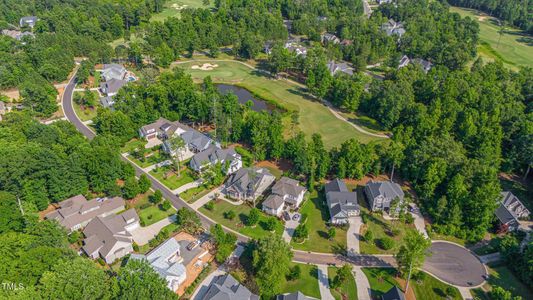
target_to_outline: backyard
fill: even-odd
[[[468,16],[478,21],[480,30],[479,36],[480,38],[480,43],[478,46],[478,54],[483,57],[493,60],[501,60],[505,65],[514,69],[521,65],[530,67],[533,66],[533,46],[531,46],[532,37],[517,29],[506,27],[505,32],[501,37],[499,33],[500,27],[496,19],[478,11],[470,9],[455,7],[451,7],[450,11],[459,13],[463,17]]]
[[[372,296],[376,299],[388,291],[393,287],[396,286],[400,287],[399,282],[395,280],[396,270],[391,268],[362,268],[362,270],[366,276],[369,282]]]
[[[320,133],[327,148],[340,145],[345,141],[351,138],[356,138],[361,142],[366,143],[380,139],[360,132],[346,122],[336,118],[328,109],[325,105],[310,97],[305,89],[291,82],[273,79],[263,72],[251,68],[237,61],[225,60],[205,60],[200,61],[190,61],[177,64],[180,67],[190,73],[195,81],[199,81],[210,75],[215,83],[219,83],[234,84],[247,89],[253,94],[269,102],[276,103],[289,110],[299,111],[299,128],[309,137],[314,133]],[[192,65],[201,65],[205,63],[210,63],[218,66],[210,70],[192,69]]]
[[[275,230],[275,234],[281,236],[284,229],[282,222],[280,221],[261,212],[258,224],[253,227],[244,225],[251,209],[249,204],[234,205],[224,200],[217,200],[212,210],[209,210],[204,207],[200,207],[199,211],[215,221],[244,235],[257,239],[271,234],[271,232],[266,229],[266,225],[269,219],[273,218],[276,220]],[[233,211],[235,213],[235,217],[231,220],[225,217],[225,212]]]
[[[448,285],[428,274],[423,272],[420,273],[424,274],[423,279],[417,280],[411,280],[409,286],[413,288],[416,298],[417,299],[450,299],[461,300],[462,298],[457,288]],[[454,290],[453,295],[449,295],[450,289]]]
[[[149,201],[150,197],[153,193],[150,191],[146,193],[138,196],[132,200],[129,201],[128,206],[135,208],[139,216],[140,220],[142,226],[148,226],[161,220],[171,215],[176,213],[175,209],[172,207],[166,211],[162,209],[161,204],[154,204]]]
[[[332,294],[336,300],[341,300],[345,299],[356,300],[357,298],[357,288],[354,277],[351,272],[350,275],[346,282],[336,289],[331,289]],[[339,268],[335,267],[328,267],[328,277],[330,281],[334,279],[336,275]]]
[[[165,161],[168,157],[158,148],[160,147],[154,147],[154,148],[147,150],[145,156],[143,160],[141,160],[133,155],[130,154],[128,157],[130,160],[142,168],[145,168],[158,163]]]
[[[285,280],[282,289],[282,293],[290,293],[299,291],[308,296],[313,297],[319,299],[321,298],[320,293],[318,282],[318,270],[315,265],[311,265],[295,263],[291,263],[291,268],[297,265],[300,267],[301,273],[298,279],[294,280]]]
[[[291,246],[296,249],[308,251],[328,253],[343,253],[347,247],[346,236],[347,234],[345,229],[341,227],[336,227],[336,232],[335,236],[331,241],[328,237],[328,229],[327,222],[329,222],[329,213],[324,197],[315,191],[304,203],[299,211],[303,215],[307,215],[307,221],[309,232],[309,237],[302,243],[297,243],[291,240]]]

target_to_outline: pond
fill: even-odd
[[[223,84],[216,84],[218,91],[223,94],[226,94],[232,91],[238,98],[239,103],[245,105],[248,101],[252,101],[254,105],[250,108],[255,111],[266,111],[270,112],[276,109],[273,105],[269,103],[264,100],[256,98],[247,89],[233,85]]]

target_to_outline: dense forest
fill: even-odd
[[[469,8],[477,9],[497,18],[522,29],[530,34],[533,34],[533,1],[529,0],[447,0],[451,5]]]

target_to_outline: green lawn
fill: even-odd
[[[260,238],[268,235],[270,232],[264,229],[264,225],[268,218],[274,218],[262,213],[261,214],[259,223],[254,227],[245,226],[243,223],[246,219],[251,209],[250,205],[244,204],[238,205],[234,205],[223,200],[219,200],[215,205],[213,211],[207,210],[204,206],[199,209],[202,213],[220,224],[253,238]],[[275,234],[281,236],[284,229],[283,224],[278,220],[275,231]],[[224,218],[224,212],[231,210],[235,211],[236,217],[232,220]]]
[[[167,159],[167,157],[163,155],[162,151],[158,150],[154,150],[153,152],[152,150],[152,155],[145,157],[144,161],[142,161],[136,158],[132,155],[128,156],[129,159],[142,168],[145,168],[155,164],[163,161]]]
[[[330,220],[329,212],[322,194],[319,197],[315,191],[303,204],[300,210],[301,213],[307,215],[307,224],[309,224],[309,238],[300,244],[291,241],[291,246],[296,249],[308,251],[330,253],[335,253],[344,252],[347,246],[346,235],[346,230],[340,227],[336,227],[336,235],[333,240],[329,240],[327,235],[328,231],[328,227],[326,224]]]
[[[357,300],[357,287],[353,276],[350,272],[350,276],[347,281],[347,282],[337,289],[331,289],[332,294],[336,300],[350,299]],[[339,268],[335,267],[328,267],[328,277],[331,281],[335,277]]]
[[[395,274],[397,273],[395,269],[391,268],[362,268],[362,270],[366,276],[369,282],[371,290],[371,293],[374,298],[377,298],[385,293],[390,290],[393,286],[397,286],[401,288],[398,282],[394,278]],[[423,297],[419,299],[424,299]]]
[[[164,9],[160,13],[153,15],[150,20],[151,22],[156,21],[163,21],[170,17],[180,17],[180,10],[187,8],[212,8],[215,0],[210,0],[208,5],[204,5],[202,0],[169,0],[164,5]]]
[[[301,272],[300,278],[296,280],[290,281],[284,281],[281,294],[286,293],[290,293],[294,292],[299,291],[307,296],[312,297],[319,299],[321,298],[318,282],[318,270],[315,265],[311,265],[295,263],[291,263],[291,267],[296,265],[300,266]]]
[[[451,7],[450,11],[459,13],[463,17],[468,16],[478,21],[480,29],[480,44],[478,48],[479,55],[494,60],[500,60],[506,65],[515,68],[520,65],[533,67],[533,46],[528,45],[531,41],[532,37],[524,34],[520,30],[507,27],[499,42],[500,37],[499,32],[500,28],[495,19],[479,12],[475,10],[456,7]]]
[[[126,143],[121,149],[121,152],[124,153],[129,153],[133,151],[138,148],[143,147],[148,143],[145,141],[147,140],[134,138]]]
[[[164,167],[158,168],[151,171],[149,173],[170,189],[173,190],[181,186],[194,181],[195,179],[192,172],[188,168],[184,168],[180,173],[179,178],[175,172],[169,172],[171,166],[166,166]],[[167,175],[165,178],[165,174]]]
[[[265,100],[276,103],[289,110],[299,111],[299,128],[310,137],[314,133],[320,133],[324,141],[326,147],[338,146],[343,142],[351,138],[355,138],[364,143],[379,139],[359,132],[348,123],[338,119],[330,112],[326,106],[308,96],[306,89],[284,80],[275,80],[240,63],[235,61],[192,61],[177,65],[190,73],[196,81],[201,80],[207,76],[211,76],[214,82],[219,83],[235,84],[250,90],[252,93]],[[207,63],[217,64],[218,67],[210,71],[205,71],[197,69],[191,69],[192,65],[197,65]]]
[[[462,298],[457,288],[453,287],[451,288],[455,289],[455,297],[448,297],[446,292],[451,286],[444,283],[435,278],[429,274],[425,273],[425,278],[419,283],[415,280],[410,280],[410,285],[414,290],[416,299],[450,299],[461,300]]]
[[[483,286],[483,290],[490,291],[491,287],[494,285],[500,286],[507,290],[511,291],[514,296],[520,296],[524,299],[530,299],[533,292],[512,273],[511,270],[504,265],[495,265],[491,266],[488,266],[490,276],[488,282]]]
[[[192,203],[199,199],[203,196],[209,193],[212,189],[207,187],[204,185],[200,185],[200,186],[190,189],[180,194],[179,196],[183,199],[189,203]]]
[[[144,226],[148,226],[159,221],[164,219],[169,216],[176,213],[176,210],[172,207],[166,211],[162,210],[160,203],[159,205],[153,205],[149,207],[139,210],[138,213],[140,219],[143,225]]]
[[[79,104],[73,102],[73,106],[76,114],[80,119],[80,120],[84,122],[90,120],[91,120],[96,117],[97,113],[97,108],[100,107],[99,100],[99,96],[97,92],[93,91],[91,91],[91,93],[95,93],[97,95],[96,100],[97,98],[97,105],[93,107],[82,108]],[[80,93],[85,93],[83,92],[79,92],[77,91],[73,94]]]
[[[364,254],[392,254],[396,253],[402,244],[402,240],[405,235],[407,230],[411,229],[415,229],[414,225],[408,225],[399,221],[393,221],[385,220],[380,214],[369,214],[365,208],[361,208],[361,212],[368,214],[367,221],[361,234],[364,234],[368,230],[373,232],[374,240],[373,242],[365,241],[364,239],[360,243],[360,251]],[[394,239],[394,246],[392,249],[386,250],[379,247],[379,240],[388,237]],[[396,234],[393,234],[392,230],[397,230]]]

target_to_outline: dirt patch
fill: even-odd
[[[39,218],[40,220],[44,220],[44,217],[49,213],[57,209],[58,207],[58,205],[54,203],[53,204],[49,204],[49,206],[44,210],[39,212]]]
[[[20,98],[20,94],[18,89],[12,89],[3,91],[0,92],[3,96],[4,95],[13,100],[16,100]]]
[[[409,289],[405,294],[407,300],[416,300],[415,294],[411,284],[413,284],[413,282],[411,280],[410,283]],[[399,277],[395,277],[395,280],[400,284],[402,291],[404,290],[406,285],[406,281],[402,278]]]
[[[210,71],[218,67],[218,64],[203,63],[205,64],[201,65],[193,65],[192,64],[191,69],[195,70]]]
[[[284,159],[280,159],[280,160],[276,162],[270,161],[261,161],[256,164],[257,167],[264,167],[278,169],[283,172],[285,172],[291,170],[293,166],[292,165],[288,160]]]
[[[488,19],[488,16],[487,16],[481,15],[483,16],[479,16],[478,19],[479,22],[482,22]]]
[[[180,5],[176,3],[175,3],[171,5],[172,8],[177,10],[180,11],[188,7],[188,5]]]
[[[386,181],[390,180],[390,176],[387,174],[376,175],[368,175],[364,177],[361,179],[355,180],[357,179],[345,179],[345,183],[349,185],[365,186],[368,182],[373,181]],[[398,183],[402,187],[403,191],[408,193],[415,199],[417,198],[416,194],[410,182],[406,181],[402,179],[397,176],[394,176],[394,182]]]

